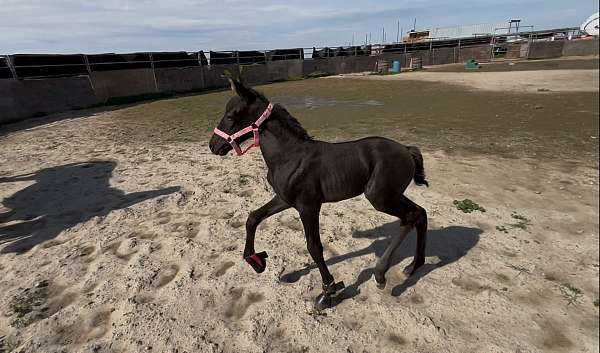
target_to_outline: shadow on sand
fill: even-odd
[[[435,264],[426,264],[409,277],[402,283],[395,286],[392,290],[392,296],[399,296],[416,283],[435,269],[451,264],[467,254],[478,242],[482,231],[477,228],[473,228],[457,226],[453,226],[441,229],[432,229],[428,231],[428,237],[426,257],[438,257],[440,261]],[[329,266],[349,259],[367,255],[374,254],[378,257],[382,256],[389,242],[390,237],[400,232],[400,220],[369,230],[355,232],[352,236],[357,238],[375,239],[368,247],[345,254],[333,257],[325,261]],[[333,299],[334,306],[347,299],[357,296],[360,292],[360,286],[373,276],[373,267],[362,270],[355,282],[349,285]],[[416,235],[413,230],[409,236],[393,254],[390,267],[395,266],[405,259],[414,257],[416,246]],[[287,283],[293,283],[297,281],[303,276],[308,274],[312,270],[317,268],[314,264],[302,269],[282,275],[280,281]],[[388,285],[392,284],[388,279]]]
[[[56,237],[60,232],[97,216],[105,216],[113,210],[125,208],[146,200],[178,191],[180,187],[175,187],[127,194],[110,186],[109,180],[117,164],[112,161],[92,161],[90,162],[74,163],[40,170],[34,173],[9,177],[0,177],[0,184],[25,181],[35,182],[2,201],[3,205],[10,210],[0,214],[0,246],[7,244],[0,253],[23,253],[35,246]]]

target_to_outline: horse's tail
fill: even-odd
[[[424,164],[423,157],[418,147],[412,146],[407,146],[408,150],[412,157],[416,167],[415,174],[413,178],[415,184],[420,185],[424,185],[428,187],[430,185],[426,179],[424,168]]]

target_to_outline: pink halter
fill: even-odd
[[[232,147],[234,149],[238,156],[245,154],[250,148],[255,147],[259,147],[259,126],[271,115],[273,107],[273,103],[270,103],[260,117],[252,124],[241,130],[231,135],[228,134],[222,131],[217,128],[214,129],[214,133],[219,136],[225,139]],[[235,140],[241,136],[253,131],[253,145],[248,146],[243,152]]]

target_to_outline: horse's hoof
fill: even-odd
[[[315,310],[320,311],[324,310],[331,307],[332,302],[331,295],[324,293],[322,293],[316,298],[314,306]]]
[[[374,276],[375,281],[378,289],[382,290],[385,289],[386,285],[386,280],[384,275],[375,273]]]

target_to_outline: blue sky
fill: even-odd
[[[400,21],[405,30],[412,26],[413,18],[417,17],[417,29],[433,29],[439,27],[485,23],[500,23],[512,18],[521,18],[524,24],[533,25],[538,29],[554,27],[579,26],[587,17],[598,10],[598,0],[543,0],[521,1],[508,0],[498,1],[487,0],[467,1],[434,0],[366,1],[345,0],[324,1],[306,0],[302,1],[242,0],[111,0],[95,1],[73,0],[0,0],[0,53],[87,53],[149,51],[255,49],[347,45],[355,34],[356,42],[364,42],[365,34],[372,31],[372,42],[379,42],[384,25],[389,38],[396,39],[396,21]]]

